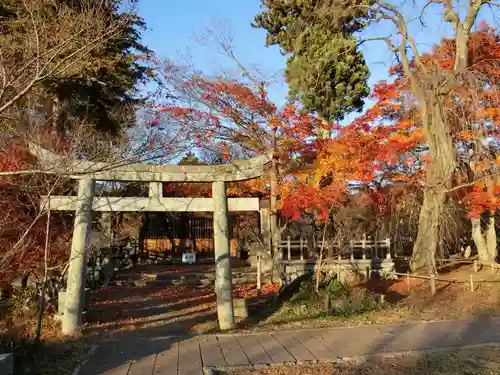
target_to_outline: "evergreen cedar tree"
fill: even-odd
[[[290,91],[290,96],[299,100],[303,106],[304,111],[317,113],[320,118],[326,121],[333,122],[343,119],[346,114],[363,109],[364,100],[370,92],[367,82],[369,72],[362,54],[359,50],[353,34],[363,28],[363,20],[367,18],[366,8],[360,7],[350,10],[348,2],[336,0],[261,0],[261,5],[264,10],[256,16],[252,25],[267,30],[266,45],[278,45],[284,55],[289,55],[285,75]],[[372,0],[362,0],[354,2],[358,5],[364,2],[369,6]],[[343,12],[335,12],[341,7]]]
[[[104,14],[109,25],[120,20],[122,24],[119,33],[107,41],[103,48],[93,50],[85,58],[92,63],[76,64],[70,71],[42,82],[25,96],[19,105],[35,111],[47,119],[57,117],[56,129],[47,129],[52,126],[48,120],[45,128],[36,130],[43,134],[56,130],[61,137],[72,130],[72,123],[79,119],[92,126],[99,132],[118,137],[127,125],[134,125],[136,106],[144,100],[138,94],[138,85],[153,76],[152,71],[147,65],[147,56],[150,52],[141,42],[140,33],[145,27],[143,20],[133,13],[120,14],[118,0],[102,2],[107,8]],[[0,209],[4,213],[0,233],[0,284],[8,284],[13,277],[31,271],[38,271],[43,264],[46,219],[45,214],[37,220],[39,197],[47,193],[50,177],[42,179],[35,176],[1,176],[0,181]],[[54,27],[53,17],[61,12],[84,12],[89,1],[79,0],[65,0],[54,2],[31,0],[27,3],[19,0],[5,0],[0,6],[0,46],[9,51],[22,51],[24,43],[30,43],[32,36],[32,23],[26,25],[17,21],[28,19],[26,4],[37,11],[37,17],[46,17],[47,22],[39,27]],[[67,262],[68,241],[71,234],[72,225],[61,220],[63,214],[52,214],[51,222],[49,258],[50,267]],[[0,150],[0,171],[30,169],[34,166],[32,158],[22,147],[9,140]],[[23,66],[23,55],[14,53],[3,55],[16,60],[8,60],[9,67]],[[9,251],[34,221],[33,227],[29,231],[23,243],[14,253]],[[65,139],[60,139],[56,146],[53,138],[42,135],[42,139],[49,139],[53,149],[67,143]]]
[[[106,42],[105,49],[97,51],[92,51],[89,58],[96,61],[97,69],[62,78],[46,84],[46,89],[58,98],[64,105],[66,116],[75,117],[89,122],[94,125],[97,130],[116,136],[126,127],[135,125],[136,107],[145,100],[139,96],[138,88],[153,76],[152,70],[147,64],[147,56],[152,52],[141,43],[141,32],[146,29],[144,21],[134,12],[120,13],[119,8],[121,1],[117,0],[107,1],[109,22],[123,22],[120,33]],[[78,1],[64,1],[77,9],[80,5]],[[70,126],[70,121],[59,125],[64,128]]]
[[[135,12],[120,13],[120,0],[110,0],[99,4],[105,8],[100,14],[106,23],[115,25],[121,23],[119,32],[108,39],[102,48],[93,49],[84,58],[92,64],[74,64],[74,69],[42,82],[41,90],[31,90],[23,104],[36,103],[36,110],[45,114],[47,118],[55,117],[57,130],[61,135],[71,130],[71,124],[77,119],[92,125],[99,131],[114,136],[119,135],[123,127],[134,125],[135,119],[136,105],[142,103],[144,98],[139,97],[138,87],[140,83],[144,83],[154,75],[147,63],[147,58],[151,51],[141,43],[141,32],[146,28],[143,21]],[[31,23],[25,25],[18,23],[18,14],[29,20],[25,2],[20,0],[4,0],[0,7],[0,28],[4,31],[0,43],[17,43],[22,50],[23,43],[31,40],[33,31]],[[47,20],[45,24],[38,26],[42,28],[59,27],[53,24],[53,19],[61,12],[88,12],[89,0],[65,0],[54,2],[38,0],[30,0],[29,5],[41,17],[45,16]],[[23,56],[19,56],[18,67],[23,65]],[[15,62],[10,62],[15,66]]]

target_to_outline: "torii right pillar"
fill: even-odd
[[[229,235],[228,204],[226,189],[226,185],[224,181],[213,181],[212,196],[214,204],[213,222],[216,271],[215,289],[217,298],[217,310],[219,326],[220,330],[226,330],[233,329],[235,325],[232,290],[232,278]]]

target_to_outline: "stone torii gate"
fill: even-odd
[[[259,198],[227,198],[226,182],[241,181],[260,177],[265,173],[264,166],[272,160],[272,154],[261,155],[252,159],[234,162],[233,164],[212,166],[202,165],[162,165],[132,164],[112,167],[109,163],[69,160],[35,145],[30,145],[31,152],[35,155],[42,170],[67,178],[78,180],[78,193],[76,197],[66,196],[43,197],[41,207],[47,207],[51,210],[64,210],[75,211],[75,217],[68,273],[68,277],[62,328],[63,334],[72,334],[81,327],[83,300],[86,277],[86,266],[88,254],[87,240],[92,219],[92,211],[111,212],[137,211],[141,212],[162,211],[213,211],[216,278],[215,287],[217,298],[217,311],[220,330],[226,330],[235,327],[232,294],[232,280],[228,226],[228,211],[261,211],[261,219],[268,221],[264,216],[269,212],[265,209],[260,210]],[[108,181],[149,182],[149,197],[94,197],[95,181]],[[212,198],[162,198],[162,186],[163,182],[212,182]]]

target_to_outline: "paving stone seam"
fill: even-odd
[[[223,374],[228,371],[243,370],[256,370],[279,366],[313,365],[316,364],[327,364],[331,363],[336,364],[343,364],[351,362],[365,362],[369,360],[392,358],[397,358],[407,356],[412,356],[426,354],[437,354],[449,352],[456,350],[463,350],[490,347],[500,347],[500,343],[491,343],[455,346],[417,350],[399,351],[375,353],[348,357],[340,357],[329,360],[310,360],[281,362],[277,362],[266,364],[256,364],[233,366],[207,366],[202,368],[209,374],[217,374],[221,372]]]
[[[73,370],[71,375],[79,375],[90,358],[91,357],[95,354],[99,346],[99,344],[93,344],[89,350],[84,360],[77,365]]]
[[[435,320],[413,321],[398,323],[382,323],[364,324],[348,326],[338,327],[303,328],[277,329],[276,330],[245,332],[225,332],[203,333],[196,333],[181,335],[170,335],[151,337],[136,337],[140,340],[155,340],[176,339],[183,340],[201,337],[232,336],[247,336],[264,335],[266,334],[271,335],[274,333],[290,333],[304,331],[308,331],[312,332],[319,331],[334,331],[347,330],[357,328],[372,328],[393,327],[395,328],[405,326],[426,325],[444,323],[462,324],[465,323],[477,323],[483,321],[488,322],[491,324],[500,324],[500,317],[494,317],[490,318],[471,319],[461,320]],[[120,341],[117,339],[104,340],[107,341]]]

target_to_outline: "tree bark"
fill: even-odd
[[[495,262],[498,253],[497,249],[495,221],[494,213],[489,212],[486,221],[486,227],[483,231],[483,227],[481,224],[481,218],[471,218],[472,230],[472,235],[478,256],[478,260],[482,262]]]
[[[278,184],[277,161],[273,158],[271,168],[271,184],[270,191],[271,189],[270,198],[270,226],[272,242],[273,254],[275,258],[279,256],[279,250],[280,232],[278,227],[277,210],[277,198]]]
[[[433,188],[426,188],[424,191],[424,198],[420,212],[417,238],[413,250],[411,262],[411,268],[414,272],[419,271],[428,270],[431,275],[435,269],[435,256],[439,239],[439,220],[442,214],[444,205],[444,194],[437,189]]]
[[[281,239],[280,231],[278,226],[277,207],[278,183],[278,162],[276,154],[277,146],[276,129],[273,129],[272,140],[273,157],[271,162],[270,181],[270,227],[272,243],[272,255],[273,259],[277,260],[281,259],[281,255],[279,249],[279,243]]]
[[[443,98],[428,96],[421,110],[421,115],[424,120],[424,127],[428,141],[431,159],[427,171],[427,180],[424,189],[424,196],[420,213],[417,238],[414,245],[411,263],[411,267],[414,272],[427,270],[431,274],[435,274],[435,258],[439,241],[439,225],[447,225],[442,220],[447,188],[452,178],[456,164],[456,151],[451,132],[442,112],[444,107]]]
[[[427,170],[427,180],[424,189],[424,199],[421,209],[419,220],[419,229],[413,251],[411,266],[415,271],[427,268],[430,272],[435,273],[435,255],[439,240],[439,225],[447,225],[441,221],[446,197],[446,193],[452,178],[457,163],[455,146],[452,133],[445,111],[445,97],[451,93],[454,88],[463,87],[466,83],[463,76],[467,73],[468,65],[469,37],[479,11],[484,2],[478,1],[468,1],[466,16],[462,21],[451,1],[441,2],[445,10],[443,19],[451,24],[455,32],[455,59],[453,69],[447,76],[428,68],[423,64],[413,39],[408,36],[407,24],[397,9],[384,3],[382,9],[391,11],[396,17],[395,19],[401,33],[402,42],[399,47],[403,69],[409,79],[413,93],[418,100],[420,116],[429,147],[430,164]],[[407,44],[412,48],[414,65],[413,69],[407,53]]]
[[[489,221],[486,235],[486,239],[488,251],[489,261],[494,262],[495,262],[498,254],[497,249],[497,240],[495,224],[495,219],[494,212],[490,212],[489,215]]]
[[[471,233],[478,255],[479,260],[485,260],[487,257],[488,250],[485,237],[484,238],[483,232],[481,226],[481,218],[471,218],[471,227],[472,225]]]

